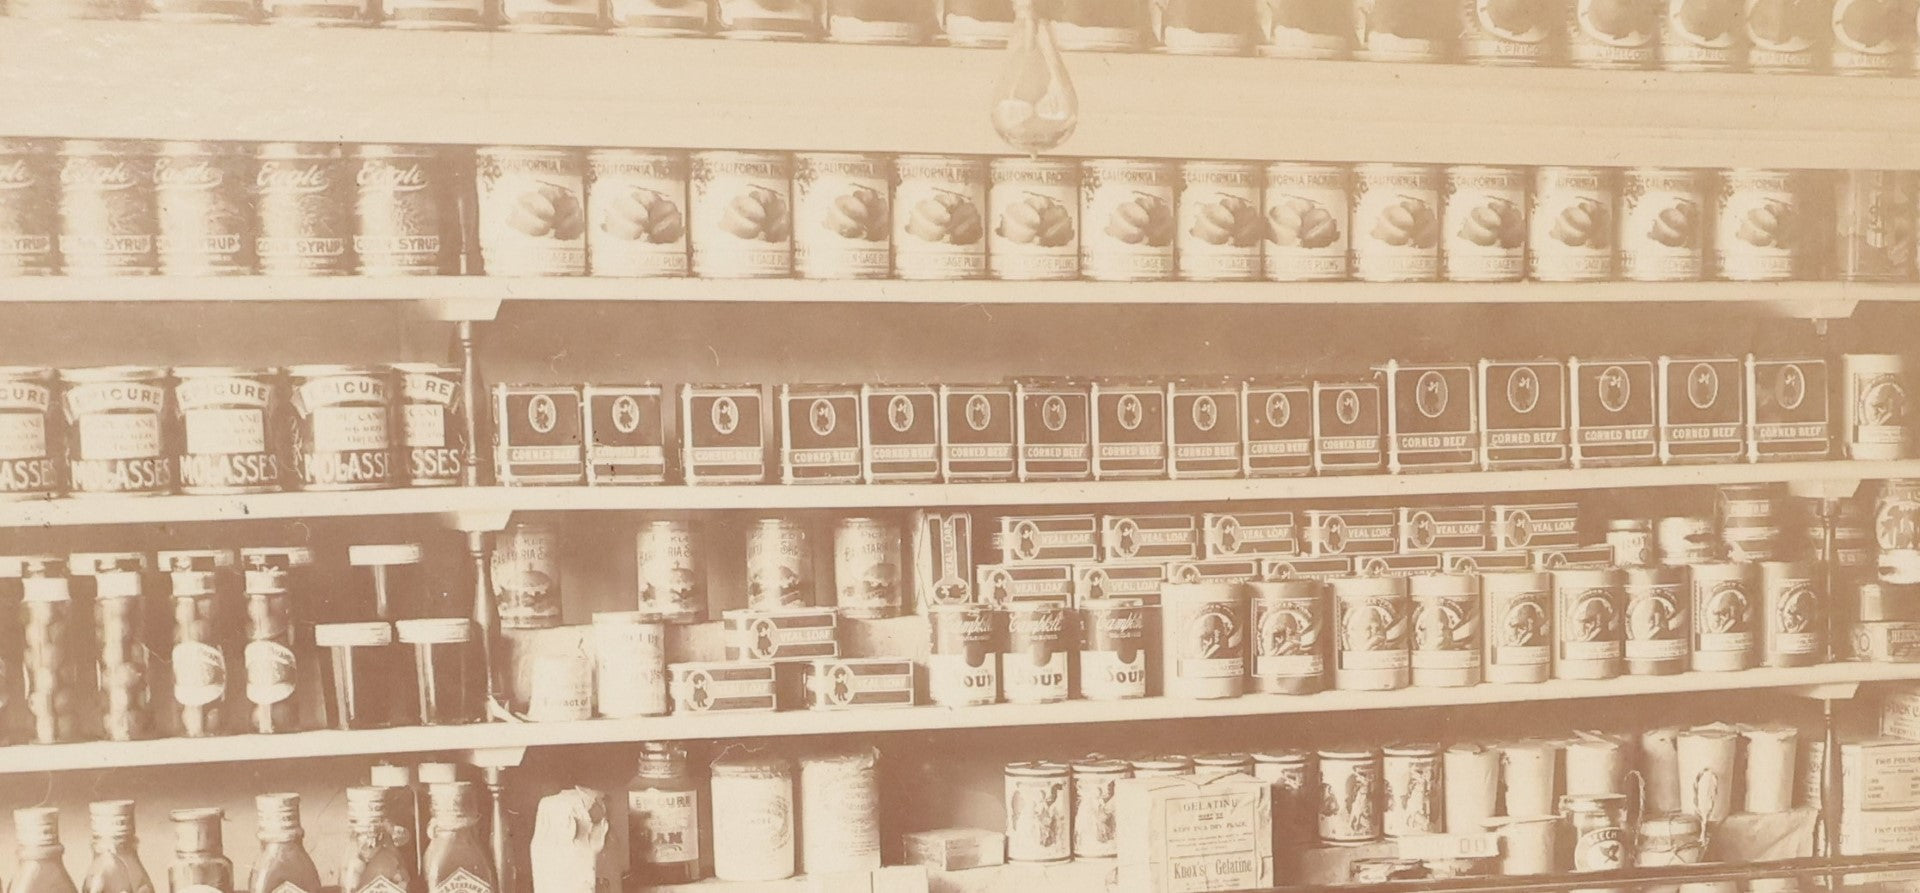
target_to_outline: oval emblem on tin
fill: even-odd
[[[830,435],[835,429],[837,425],[837,413],[830,400],[823,398],[813,400],[809,409],[809,420],[810,426],[816,435],[824,437]]]
[[[1117,406],[1117,416],[1119,424],[1126,430],[1131,431],[1136,430],[1143,420],[1144,412],[1141,402],[1136,394],[1124,394],[1120,399]]]
[[[558,421],[558,413],[554,401],[547,395],[541,394],[535,396],[529,403],[527,409],[527,419],[533,430],[541,434],[552,433]]]
[[[1426,550],[1431,548],[1437,536],[1436,524],[1431,514],[1426,511],[1420,511],[1415,513],[1411,520],[1411,534],[1409,538],[1416,550]]]
[[[1197,429],[1204,432],[1213,430],[1218,421],[1218,407],[1216,401],[1211,396],[1201,396],[1195,399],[1191,412],[1193,422]]]
[[[1329,552],[1335,554],[1343,553],[1347,538],[1347,525],[1343,518],[1335,516],[1328,519],[1324,524],[1324,542]]]
[[[616,399],[611,409],[611,416],[615,429],[621,434],[631,434],[640,426],[641,416],[638,402],[629,396],[621,396]]]
[[[1509,374],[1507,385],[1507,398],[1512,409],[1523,414],[1532,412],[1537,406],[1540,396],[1540,383],[1537,373],[1530,367],[1519,367]]]
[[[1290,601],[1281,603],[1265,612],[1260,619],[1258,656],[1281,656],[1308,655],[1316,653],[1320,632],[1317,619],[1309,607],[1299,602]]]
[[[1060,432],[1065,426],[1067,421],[1067,407],[1065,401],[1062,397],[1055,395],[1046,398],[1043,402],[1041,410],[1041,421],[1048,431]]]
[[[852,670],[845,664],[835,664],[829,672],[830,682],[827,694],[830,702],[839,705],[847,705],[853,703],[855,690]]]
[[[1870,383],[1859,399],[1863,423],[1872,425],[1893,426],[1904,424],[1904,391],[1898,382],[1887,377]]]
[[[1291,410],[1290,401],[1285,394],[1276,392],[1267,396],[1264,413],[1267,423],[1274,428],[1283,428],[1289,423],[1291,416]]]
[[[1137,554],[1139,546],[1139,529],[1137,524],[1132,518],[1123,518],[1116,526],[1115,530],[1117,539],[1116,552],[1121,557],[1130,558]]]
[[[738,406],[732,398],[723,396],[716,399],[710,407],[710,420],[715,431],[723,435],[730,435],[737,429],[740,419]]]
[[[1720,385],[1718,371],[1708,363],[1697,363],[1689,371],[1686,386],[1689,401],[1697,409],[1704,410],[1712,406],[1717,399]]]
[[[992,423],[992,405],[985,394],[975,394],[968,398],[965,408],[965,418],[969,426],[976,431],[983,431]]]
[[[1352,425],[1357,422],[1360,410],[1360,402],[1357,392],[1351,389],[1341,390],[1336,399],[1336,415],[1340,422],[1346,425]]]
[[[1020,521],[1015,528],[1015,555],[1024,560],[1032,560],[1038,557],[1038,553],[1040,549],[1040,532],[1037,525],[1031,521]]]
[[[689,673],[687,678],[688,692],[686,699],[690,706],[695,710],[707,710],[711,705],[711,695],[709,689],[711,678],[710,674],[704,670],[696,670]]]
[[[1610,412],[1619,412],[1625,409],[1630,399],[1632,390],[1631,381],[1625,369],[1619,366],[1608,366],[1600,375],[1597,382],[1598,397],[1603,407]]]
[[[1106,587],[1109,580],[1109,575],[1105,569],[1097,566],[1089,571],[1085,578],[1088,598],[1097,599],[1106,598]]]
[[[1781,409],[1790,411],[1798,409],[1803,403],[1806,396],[1807,388],[1804,371],[1796,364],[1787,364],[1779,372],[1775,388],[1775,401]]]
[[[1416,406],[1422,414],[1428,418],[1437,418],[1446,410],[1449,400],[1448,388],[1444,377],[1438,371],[1429,371],[1422,374],[1417,381],[1415,395]]]
[[[1217,546],[1222,554],[1237,554],[1241,548],[1240,526],[1236,519],[1230,516],[1224,518],[1218,523],[1217,532]]]
[[[773,619],[763,617],[754,620],[749,627],[751,637],[750,656],[754,659],[769,659],[775,655],[777,648],[776,642],[778,631]]]
[[[1515,510],[1508,520],[1508,547],[1513,548],[1525,548],[1530,544],[1532,532],[1532,522],[1529,514],[1523,510]]]
[[[910,430],[915,420],[915,414],[913,404],[910,398],[905,395],[895,395],[889,400],[887,414],[889,424],[896,432],[904,433]]]
[[[1010,601],[1011,574],[1003,568],[996,568],[987,573],[986,585],[987,593],[992,604],[1002,606],[1006,605]]]

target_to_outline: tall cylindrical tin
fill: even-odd
[[[1841,432],[1849,459],[1875,461],[1909,458],[1913,436],[1906,417],[1906,390],[1909,385],[1907,364],[1903,356],[1896,354],[1845,354],[1840,358],[1842,397],[1840,403]]]
[[[793,196],[795,212],[793,265],[796,276],[809,279],[855,279],[886,278],[891,272],[891,214],[889,209],[893,172],[889,157],[858,153],[799,153],[794,156]]]
[[[1689,569],[1693,624],[1691,664],[1695,671],[1736,671],[1757,665],[1759,648],[1755,630],[1755,602],[1759,587],[1758,568],[1751,563],[1712,562],[1694,565]]]
[[[337,275],[354,272],[355,260],[352,252],[355,187],[340,145],[324,143],[269,143],[258,146],[255,178],[256,252],[261,273],[271,275]]]
[[[1438,167],[1420,165],[1368,163],[1354,166],[1352,175],[1353,277],[1362,281],[1377,282],[1430,281],[1439,276],[1441,222],[1440,218],[1442,177]]]
[[[1379,840],[1383,834],[1382,800],[1383,772],[1381,751],[1375,749],[1343,747],[1319,750],[1318,755],[1321,797],[1318,825],[1319,838],[1322,843],[1335,846],[1367,843]]]
[[[145,142],[127,141],[68,140],[60,145],[57,246],[62,274],[74,276],[152,275],[158,268],[156,248],[158,221],[153,184],[153,146]]]
[[[1007,860],[1014,862],[1058,862],[1070,859],[1073,853],[1072,814],[1073,810],[1069,766],[1048,762],[1009,763],[1004,770]]]
[[[1835,266],[1838,277],[1846,281],[1908,281],[1914,277],[1916,257],[1915,246],[1916,190],[1920,182],[1913,171],[1856,170],[1837,174]]]
[[[1434,744],[1409,743],[1386,746],[1383,751],[1383,791],[1385,803],[1382,813],[1382,833],[1389,839],[1440,833],[1445,830],[1443,780],[1439,745]]]
[[[1115,159],[1088,159],[1081,162],[1081,268],[1084,278],[1108,281],[1170,280],[1175,275],[1177,172],[1171,163],[1153,160]]]
[[[1623,172],[1617,231],[1619,274],[1626,280],[1650,282],[1699,280],[1704,274],[1708,203],[1702,174],[1689,168],[1631,168]]]
[[[297,365],[286,368],[289,390],[289,485],[304,490],[337,490],[376,489],[392,485],[399,478],[394,460],[395,430],[391,377],[386,371],[365,367],[326,365]]]
[[[1621,574],[1616,568],[1598,569],[1561,569],[1553,572],[1556,609],[1559,630],[1553,677],[1563,679],[1607,679],[1619,676],[1624,668],[1624,616],[1625,600]]]
[[[721,881],[773,881],[793,876],[797,867],[797,820],[794,764],[789,758],[736,746],[725,750],[710,766],[714,848],[714,876]]]
[[[461,243],[459,218],[455,208],[449,160],[443,149],[428,146],[381,144],[363,144],[353,149],[355,182],[353,249],[361,275],[436,275],[454,272]]]
[[[784,518],[765,518],[756,520],[748,532],[746,544],[747,580],[747,607],[751,610],[769,611],[814,606],[816,598],[812,541],[805,523]]]
[[[894,160],[895,180],[892,206],[893,212],[894,276],[909,280],[961,280],[982,278],[987,270],[986,222],[983,218],[988,201],[987,168],[983,160],[962,156],[932,155],[898,155]]]
[[[492,552],[490,577],[500,626],[504,629],[544,629],[560,626],[563,601],[559,535],[551,525],[516,521],[496,537]]]
[[[1632,675],[1672,675],[1687,671],[1691,628],[1690,598],[1687,593],[1686,568],[1677,566],[1625,567],[1626,619],[1625,657],[1627,672]]]
[[[1005,632],[1002,612],[981,604],[928,605],[931,645],[927,664],[929,696],[934,704],[949,707],[969,706],[996,703],[1000,694],[1000,660]]]
[[[1803,251],[1807,229],[1794,171],[1781,170],[1737,169],[1720,171],[1717,192],[1714,259],[1719,278],[1738,281],[1778,281],[1794,278],[1796,261]]]
[[[776,278],[789,276],[793,270],[792,161],[786,153],[773,152],[702,151],[691,155],[691,231],[692,273],[703,278]]]
[[[598,715],[605,717],[658,716],[668,714],[670,707],[666,669],[667,663],[666,628],[657,617],[641,612],[601,612],[593,615],[592,638],[595,656],[595,689]]]
[[[1762,653],[1765,665],[1776,667],[1800,667],[1824,663],[1827,657],[1827,600],[1822,597],[1823,585],[1818,563],[1809,561],[1769,561],[1760,563],[1760,584],[1764,616]]]
[[[1461,687],[1479,684],[1482,679],[1484,625],[1478,577],[1468,574],[1431,574],[1412,577],[1408,585],[1414,616],[1411,661],[1411,684],[1420,687]]]
[[[220,494],[272,492],[281,486],[278,450],[275,438],[282,395],[278,370],[229,367],[175,367],[172,405],[180,449],[178,469],[181,493]]]
[[[1067,652],[1072,649],[1072,638],[1068,623],[1068,611],[1062,603],[1016,603],[1006,607],[1007,639],[1001,656],[1005,698],[1010,703],[1035,704],[1065,701],[1069,694],[1068,661]]]
[[[591,221],[586,233],[589,271],[594,276],[623,277],[685,277],[689,269],[689,244],[686,214],[689,190],[688,156],[683,152],[669,150],[597,149],[587,152],[587,208]]]
[[[56,371],[45,367],[0,366],[0,499],[55,495],[62,490],[64,478],[59,411],[55,403]],[[4,261],[0,259],[0,271],[5,270]]]
[[[577,150],[559,148],[483,147],[476,150],[479,243],[486,274],[500,276],[583,275],[586,270],[585,164]]]
[[[642,523],[636,534],[635,543],[638,584],[638,608],[641,612],[658,616],[668,623],[683,624],[699,622],[707,617],[706,568],[700,527],[696,522],[673,520],[655,520]]]
[[[1599,281],[1614,277],[1614,212],[1617,179],[1613,170],[1595,167],[1542,166],[1536,169],[1530,218],[1529,259],[1531,277],[1541,281]]]
[[[1349,277],[1350,171],[1343,165],[1277,162],[1267,165],[1263,205],[1266,222],[1264,253],[1264,276],[1271,281],[1337,281]]]
[[[1272,784],[1273,823],[1276,842],[1294,847],[1307,845],[1317,839],[1317,824],[1320,807],[1320,791],[1314,766],[1314,755],[1298,750],[1257,751],[1253,755],[1253,775]]]
[[[1452,166],[1445,169],[1445,196],[1442,225],[1444,278],[1454,282],[1504,282],[1520,280],[1526,273],[1527,218],[1529,177],[1524,167]]]
[[[1245,281],[1260,278],[1262,271],[1261,243],[1266,226],[1262,218],[1261,185],[1264,178],[1261,168],[1253,163],[1210,161],[1186,161],[1180,167],[1181,188],[1178,197],[1177,261],[1179,277],[1191,281]]]
[[[468,433],[463,396],[464,380],[459,367],[429,363],[398,363],[391,368],[400,390],[395,413],[399,421],[399,447],[404,456],[408,485],[416,487],[439,486],[457,486],[466,482]]]
[[[1402,689],[1411,683],[1410,628],[1411,608],[1406,579],[1396,577],[1344,577],[1329,580],[1337,631],[1334,646],[1333,689],[1352,691]]]
[[[1247,672],[1249,595],[1245,585],[1235,583],[1177,583],[1162,587],[1161,651],[1163,670],[1163,694],[1172,697],[1208,699],[1238,697],[1245,689]]]
[[[1484,674],[1487,681],[1498,683],[1540,683],[1551,677],[1554,646],[1554,603],[1552,579],[1549,574],[1529,571],[1499,571],[1484,573],[1479,577],[1485,603],[1483,615],[1486,619]]]
[[[1115,812],[1115,786],[1118,781],[1132,776],[1132,768],[1126,761],[1094,755],[1071,763],[1071,792],[1074,805],[1072,853],[1073,858],[1111,858],[1117,855],[1117,820]]]
[[[847,749],[815,752],[798,758],[799,827],[802,869],[810,875],[832,875],[850,872],[871,872],[881,865],[880,796],[878,770],[879,751],[871,745]]]
[[[155,367],[119,366],[61,370],[63,416],[69,485],[71,495],[166,493],[174,487],[173,439],[168,436],[165,411],[167,403],[166,370]]]
[[[1079,604],[1081,639],[1078,655],[1079,695],[1091,700],[1117,700],[1146,697],[1147,676],[1153,642],[1147,621],[1154,611],[1139,599],[1088,599]]]
[[[254,163],[249,145],[212,142],[168,142],[160,144],[153,171],[158,225],[156,247],[161,271],[170,275],[227,275],[252,273],[255,261],[254,229]]]
[[[1325,584],[1319,580],[1299,579],[1249,583],[1252,597],[1252,628],[1254,632],[1252,690],[1269,693],[1310,694],[1326,690],[1327,657],[1332,638],[1328,629],[1329,603]]]
[[[848,618],[876,620],[897,616],[901,613],[903,576],[902,539],[899,527],[892,522],[874,518],[853,517],[840,519],[835,525],[833,535],[836,605],[841,615]]]

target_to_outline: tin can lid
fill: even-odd
[[[355,566],[380,566],[416,564],[423,560],[423,549],[419,543],[401,543],[399,544],[367,544],[350,546],[348,550],[349,564]]]
[[[255,149],[250,143],[238,142],[176,140],[168,140],[156,143],[155,150],[157,155],[166,157],[221,156],[250,156]]]
[[[347,622],[315,625],[313,629],[316,646],[325,648],[348,647],[372,647],[385,646],[392,643],[394,632],[391,624],[384,622]]]
[[[70,368],[60,370],[59,376],[62,381],[71,384],[80,384],[114,382],[149,382],[162,380],[167,377],[167,371],[164,367],[130,365]]]
[[[710,772],[715,776],[790,779],[793,773],[793,763],[791,759],[764,749],[735,745],[727,748],[710,763]]]
[[[1070,772],[1068,764],[1050,761],[1024,761],[1005,764],[1004,771],[1005,775],[1020,777],[1064,777]]]
[[[1236,768],[1250,765],[1253,757],[1248,753],[1212,753],[1193,756],[1192,763],[1197,767],[1224,768]]]
[[[637,773],[639,777],[661,780],[678,778],[686,771],[687,752],[684,747],[676,743],[660,742],[645,742],[638,760]]]
[[[1303,750],[1289,749],[1255,751],[1250,755],[1255,763],[1282,764],[1290,765],[1305,764],[1309,758],[1309,753]]]
[[[231,569],[236,566],[237,554],[232,550],[217,549],[213,550],[200,549],[196,550],[172,550],[155,553],[157,568],[167,572],[209,572]]]
[[[455,763],[434,761],[419,763],[415,769],[415,777],[421,784],[440,784],[459,780],[460,766]]]
[[[318,378],[340,376],[358,376],[377,375],[378,371],[375,367],[363,365],[339,364],[295,364],[284,367],[285,373],[294,378]]]
[[[213,852],[220,849],[224,811],[216,806],[172,810],[168,815],[173,824],[175,848],[177,853],[194,853]]]
[[[358,144],[352,150],[355,157],[364,158],[411,158],[436,159],[441,156],[441,150],[435,146],[415,144]]]
[[[32,366],[21,366],[7,365],[0,367],[0,380],[16,381],[21,380],[33,380],[44,384],[50,383],[57,373],[52,367]]]
[[[639,160],[650,161],[685,162],[689,154],[686,150],[613,147],[587,149],[586,156],[589,164],[599,161],[632,161]]]
[[[1626,795],[1615,793],[1606,793],[1602,794],[1563,794],[1560,800],[1562,811],[1594,812],[1606,810],[1610,807],[1625,804]]]
[[[1380,758],[1382,751],[1372,747],[1343,744],[1322,748],[1317,751],[1318,757],[1322,760],[1372,760]]]
[[[400,642],[411,644],[457,644],[470,642],[472,637],[471,622],[465,618],[430,618],[395,621]]]
[[[411,767],[387,763],[379,763],[369,768],[369,786],[377,793],[380,788],[410,787],[414,782],[414,774]],[[350,795],[354,789],[349,788]]]
[[[1070,765],[1071,774],[1105,775],[1126,776],[1132,774],[1132,765],[1127,761],[1096,754],[1073,761]]]

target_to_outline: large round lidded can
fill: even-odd
[[[1533,279],[1544,281],[1600,281],[1614,277],[1613,220],[1617,177],[1607,168],[1543,166],[1536,169],[1531,211],[1529,245],[1529,271]]]
[[[450,202],[449,168],[445,154],[432,146],[364,144],[354,148],[354,230],[352,246],[362,276],[447,274],[454,271],[458,236],[458,218]]]
[[[1881,0],[1833,0],[1830,31],[1831,69],[1835,75],[1888,77],[1906,73],[1913,44],[1914,15],[1910,6]]]
[[[1067,652],[1072,649],[1067,610],[1064,604],[1048,602],[1016,603],[1006,606],[1007,635],[1001,656],[1004,696],[1009,703],[1031,704],[1060,702],[1068,699],[1069,687]]]
[[[996,158],[990,162],[989,217],[993,224],[988,237],[988,256],[993,278],[1005,280],[1049,280],[1078,278],[1080,271],[1079,239],[1080,175],[1079,163],[1069,159]]]
[[[1356,40],[1353,57],[1365,61],[1410,62],[1436,62],[1445,60],[1451,52],[1451,43],[1458,33],[1460,25],[1456,10],[1446,0],[1352,0]]]
[[[984,213],[988,205],[987,164],[978,158],[945,155],[898,155],[894,160],[893,226],[894,270],[896,277],[912,280],[957,280],[982,278],[986,273],[988,256]]]
[[[468,441],[462,372],[458,367],[429,363],[398,363],[390,367],[398,384],[397,415],[399,426],[398,446],[403,454],[406,478],[409,486],[456,486],[466,482]]]
[[[1848,459],[1882,461],[1908,458],[1914,434],[1910,431],[1907,409],[1909,380],[1906,358],[1898,354],[1865,354],[1849,353],[1840,358],[1841,390],[1840,413],[1842,438]]]
[[[722,752],[710,766],[714,849],[714,876],[721,881],[771,881],[786,879],[795,873],[798,817],[794,782],[794,765],[791,759],[736,745]]]
[[[1767,561],[1760,563],[1760,586],[1762,595],[1763,635],[1761,651],[1764,665],[1774,667],[1803,667],[1823,663],[1827,656],[1827,612],[1818,564],[1808,561]]]
[[[902,609],[902,538],[898,525],[881,519],[861,517],[839,519],[834,528],[833,538],[836,605],[840,614],[847,618],[876,620],[898,616]]]
[[[1196,767],[1192,757],[1176,754],[1161,754],[1135,758],[1130,761],[1134,778],[1170,777],[1191,776],[1195,774]]]
[[[540,33],[583,33],[605,30],[604,0],[502,0],[500,7],[501,26],[507,30]]]
[[[1691,663],[1695,671],[1723,672],[1749,669],[1758,663],[1755,608],[1760,579],[1755,565],[1736,562],[1711,562],[1692,565],[1689,569],[1692,616]]]
[[[593,614],[591,632],[595,660],[595,699],[597,716],[608,717],[660,716],[669,713],[670,702],[668,690],[666,628],[657,616],[639,612],[601,612]]]
[[[654,520],[641,523],[635,538],[639,610],[674,624],[698,623],[707,617],[706,566],[699,526],[695,522],[676,520]]]
[[[1641,69],[1653,67],[1656,57],[1660,0],[1560,0],[1569,6],[1565,24],[1565,44],[1568,63],[1575,68],[1610,69]]]
[[[252,273],[255,264],[254,225],[254,159],[245,144],[208,142],[167,142],[159,145],[153,171],[157,220],[156,249],[160,271],[170,275],[226,275]]]
[[[890,275],[892,223],[890,209],[892,166],[887,156],[857,153],[797,153],[793,160],[793,196],[795,211],[793,268],[796,275],[809,279],[862,279],[885,278]]]
[[[381,4],[384,14],[384,24],[388,27],[408,29],[465,30],[486,27],[491,24],[489,7],[485,0],[382,0]]]
[[[1626,599],[1621,571],[1611,568],[1586,569],[1564,568],[1552,572],[1556,607],[1558,634],[1553,676],[1558,679],[1612,679],[1624,671],[1625,615]]]
[[[1521,167],[1451,166],[1445,169],[1445,186],[1443,236],[1445,278],[1450,281],[1475,282],[1498,282],[1517,281],[1526,275],[1527,211],[1528,172]]]
[[[820,0],[716,0],[718,33],[721,37],[746,40],[805,40],[817,38],[821,21]]]
[[[1086,699],[1107,701],[1140,698],[1147,696],[1147,676],[1152,643],[1149,638],[1148,619],[1153,609],[1137,599],[1086,599],[1079,604],[1081,639],[1078,658],[1079,694]]]
[[[1433,281],[1439,274],[1442,174],[1437,166],[1371,163],[1354,166],[1352,174],[1352,274],[1357,280],[1375,282]]]
[[[1626,638],[1624,649],[1627,673],[1631,675],[1671,675],[1685,672],[1689,666],[1689,639],[1692,624],[1686,569],[1678,566],[1627,567],[1623,570],[1626,599]]]
[[[71,369],[60,371],[70,494],[74,495],[166,493],[174,487],[173,456],[165,418],[167,370],[154,367],[120,366]]]
[[[1786,3],[1779,0],[1744,0],[1744,14],[1741,23],[1748,46],[1747,70],[1757,73],[1806,73],[1814,71],[1821,64],[1829,26],[1826,6],[1832,1]]]
[[[1382,833],[1388,839],[1441,833],[1444,828],[1444,806],[1441,749],[1438,744],[1422,743],[1394,744],[1383,748],[1382,772],[1384,808],[1382,812]]]
[[[1171,279],[1175,274],[1176,170],[1172,163],[1154,160],[1116,159],[1089,159],[1081,161],[1081,268],[1084,278],[1105,281],[1143,281]]]
[[[1245,689],[1247,672],[1249,595],[1243,583],[1173,583],[1161,588],[1161,633],[1162,693],[1169,697],[1203,699],[1239,697]]]
[[[709,26],[709,5],[704,2],[688,2],[684,0],[612,0],[610,7],[611,25],[615,34],[638,36],[699,36],[707,33]]]
[[[585,168],[581,154],[573,149],[488,146],[477,149],[475,157],[478,198],[479,241],[486,274],[497,276],[583,275],[586,270]]]
[[[58,230],[59,172],[51,146],[47,141],[7,138],[0,138],[0,276],[49,275],[58,269],[55,241]]]
[[[592,275],[614,277],[677,277],[689,274],[689,245],[686,213],[689,185],[689,156],[676,150],[595,149],[587,152],[587,209],[592,221],[587,233],[588,268]]]
[[[1641,167],[1623,170],[1617,234],[1619,275],[1633,281],[1651,282],[1696,280],[1704,276],[1707,206],[1703,173],[1690,169]]]
[[[395,467],[391,381],[388,373],[368,367],[337,365],[297,365],[286,368],[289,385],[288,440],[291,476],[285,483],[300,490],[344,490],[385,488],[399,482]]]
[[[706,151],[693,153],[690,160],[690,198],[692,265],[694,275],[706,278],[784,278],[792,273],[793,252],[791,191],[792,163],[788,154],[775,152]]]
[[[1275,836],[1278,842],[1303,846],[1315,839],[1317,818],[1321,804],[1312,754],[1298,750],[1274,750],[1253,752],[1253,774],[1256,778],[1270,782]]]
[[[1262,277],[1262,243],[1266,228],[1262,205],[1263,170],[1254,163],[1215,161],[1187,161],[1180,166],[1181,186],[1178,196],[1177,260],[1179,277],[1191,281],[1248,281]]]
[[[1264,272],[1268,281],[1339,281],[1349,276],[1350,172],[1344,165],[1288,162],[1275,162],[1266,166],[1263,211],[1265,218]]]
[[[1484,674],[1486,681],[1496,683],[1541,683],[1550,679],[1555,638],[1553,585],[1551,574],[1531,571],[1496,571],[1480,574],[1480,583],[1485,601],[1484,614],[1486,624]]]
[[[1411,683],[1411,606],[1406,578],[1384,576],[1376,577],[1340,577],[1327,581],[1332,595],[1335,618],[1333,689],[1343,691],[1374,691],[1404,688]]]
[[[1059,862],[1072,858],[1072,801],[1069,766],[1048,762],[1009,763],[1004,769],[1006,857],[1010,862]]]
[[[61,144],[58,247],[63,273],[70,276],[150,275],[157,271],[156,240],[158,225],[153,183],[153,150],[151,144],[135,141],[68,140]]]
[[[0,367],[0,499],[54,495],[61,491],[63,481],[59,427],[53,402],[55,374],[49,367]]]
[[[1407,582],[1414,616],[1411,660],[1411,684],[1422,687],[1461,687],[1479,684],[1482,678],[1484,624],[1478,580],[1471,574],[1427,574],[1414,576]]]
[[[782,518],[764,518],[756,521],[748,532],[746,544],[747,609],[757,611],[773,611],[814,606],[816,599],[812,540],[804,523]]]
[[[1254,636],[1252,678],[1252,690],[1269,693],[1312,694],[1326,689],[1326,663],[1332,636],[1328,627],[1329,604],[1325,585],[1317,579],[1249,583],[1252,597],[1251,626]]]
[[[1003,613],[983,604],[944,604],[927,606],[931,640],[927,666],[929,695],[934,704],[947,707],[972,706],[996,703],[999,699],[999,666],[1005,633]]]
[[[1383,772],[1381,751],[1372,748],[1340,747],[1319,750],[1317,754],[1320,783],[1319,838],[1322,843],[1336,846],[1375,842],[1383,836]]]
[[[1806,229],[1800,218],[1800,197],[1795,172],[1782,170],[1736,169],[1719,171],[1715,234],[1714,263],[1719,278],[1738,281],[1779,281],[1793,278]]]
[[[1670,71],[1729,71],[1745,66],[1746,49],[1739,5],[1732,1],[1706,5],[1693,0],[1661,0],[1659,29],[1659,59],[1661,67]]]
[[[1494,66],[1535,66],[1545,64],[1551,53],[1551,37],[1559,31],[1561,9],[1557,0],[1520,0],[1513,2],[1498,0],[1457,0],[1461,17],[1459,48],[1462,59],[1472,64]]]
[[[1907,281],[1915,275],[1916,190],[1920,188],[1920,176],[1911,171],[1855,170],[1836,174],[1836,263],[1838,278],[1848,281]]]
[[[1070,764],[1072,796],[1074,811],[1072,822],[1073,841],[1072,854],[1074,858],[1111,858],[1117,856],[1117,819],[1115,811],[1116,782],[1134,776],[1129,762],[1097,755],[1091,755]]]
[[[270,492],[281,488],[278,448],[273,435],[279,428],[281,390],[278,370],[225,367],[176,367],[173,404],[179,439],[178,474],[181,492],[191,494],[228,494]]]
[[[258,222],[255,245],[261,272],[270,275],[333,275],[351,273],[355,266],[351,249],[353,233],[354,188],[340,147],[335,143],[264,143],[258,147],[255,174],[255,197]]]
[[[516,521],[495,537],[490,557],[489,574],[500,627],[504,629],[548,629],[561,625],[563,598],[559,537],[556,529],[548,524]]]

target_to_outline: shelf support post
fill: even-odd
[[[491,805],[489,835],[490,853],[496,873],[497,889],[505,893],[519,893],[520,889],[515,872],[509,844],[508,818],[505,804],[506,788],[504,775],[505,767],[497,765],[487,765],[482,767],[483,778],[489,792]]]
[[[1837,715],[1839,701],[1827,698],[1822,703],[1822,760],[1819,778],[1821,797],[1820,821],[1821,837],[1818,853],[1823,859],[1832,860],[1838,849],[1841,819],[1840,797],[1842,788]],[[1837,525],[1840,515],[1841,499],[1828,495],[1820,500],[1819,511],[1822,517],[1822,539],[1820,547],[1821,572],[1827,608],[1824,618],[1827,634],[1827,659],[1830,663],[1838,651],[1836,613],[1831,607],[1835,604],[1836,588],[1835,560],[1837,549]],[[1827,890],[1839,890],[1841,875],[1837,871],[1828,873]]]
[[[507,691],[501,671],[500,658],[504,657],[499,641],[497,617],[490,577],[491,546],[489,533],[475,530],[466,533],[474,587],[472,602],[472,620],[480,634],[483,658],[485,665],[487,709],[490,714],[506,702]]]
[[[481,484],[480,465],[480,435],[481,427],[479,415],[485,405],[479,396],[483,389],[479,377],[474,323],[470,320],[461,320],[455,323],[458,343],[459,360],[464,386],[461,394],[466,440],[464,455],[464,486],[477,487]]]

